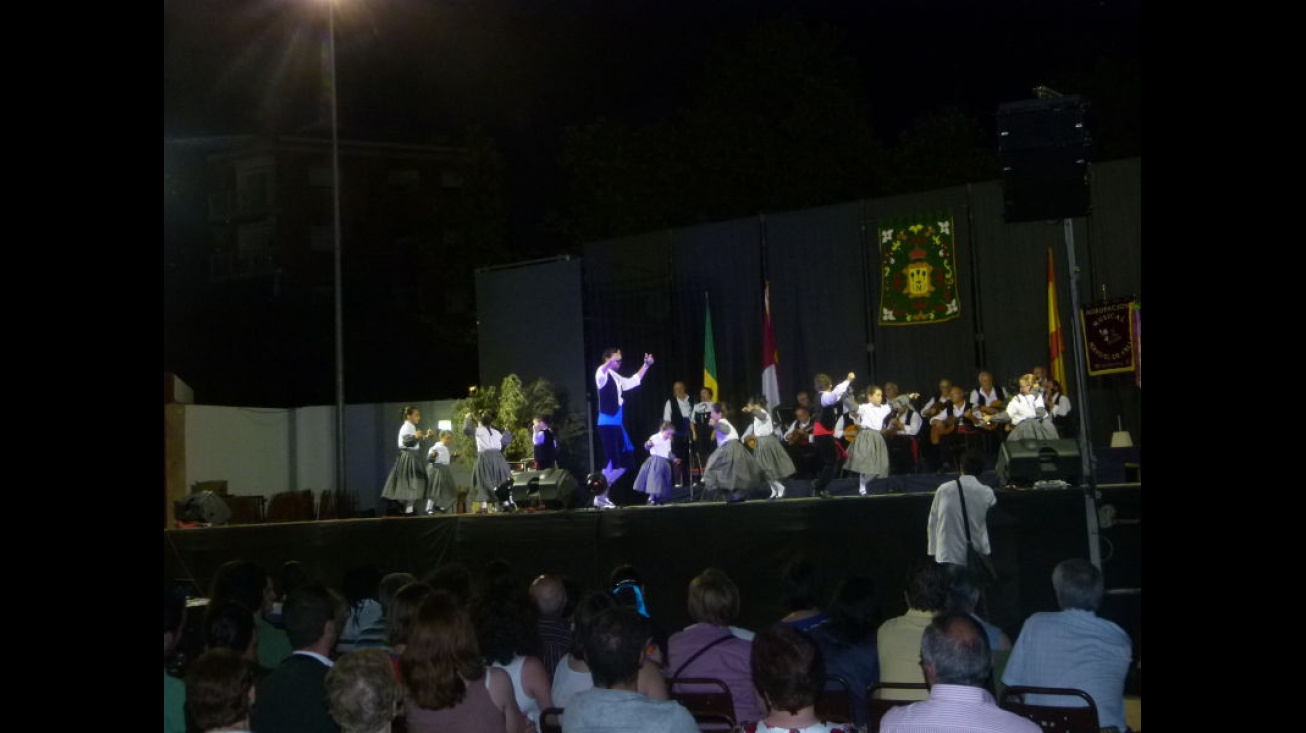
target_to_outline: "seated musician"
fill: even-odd
[[[917,454],[913,447],[923,424],[922,416],[911,403],[920,397],[919,393],[901,394],[898,385],[894,382],[886,382],[884,386],[885,403],[894,410],[887,419],[881,432],[889,447],[891,474],[897,475],[914,472],[917,462]]]
[[[969,401],[976,413],[973,421],[976,428],[983,433],[983,449],[986,457],[990,463],[995,462],[1001,443],[1006,438],[1007,426],[992,421],[993,417],[1005,411],[1009,397],[1008,391],[995,383],[992,373],[986,370],[978,374],[979,385],[969,393]]]
[[[810,439],[813,421],[809,407],[800,404],[794,409],[795,418],[784,433],[784,446],[796,468],[795,478],[814,479],[819,469],[819,456]]]
[[[950,379],[945,378],[940,380],[938,390],[934,396],[930,398],[920,410],[923,420],[927,423],[944,410],[951,400],[950,395],[952,384]]]
[[[1061,384],[1057,380],[1047,377],[1042,383],[1043,387],[1043,401],[1059,436],[1063,438],[1074,438],[1077,434],[1077,425],[1070,415],[1072,409],[1070,400],[1063,392]]]
[[[930,436],[927,459],[932,470],[936,472],[950,472],[956,470],[958,455],[966,450],[966,437],[976,431],[970,403],[966,399],[965,389],[954,384],[950,389],[949,400],[946,406],[930,420]]]

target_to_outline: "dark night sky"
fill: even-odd
[[[787,15],[811,24],[827,23],[841,31],[865,81],[876,128],[889,139],[917,115],[949,105],[990,120],[999,103],[1031,98],[1031,87],[1050,82],[1105,55],[1137,61],[1141,54],[1141,0],[336,0],[341,129],[346,138],[424,142],[475,123],[493,134],[508,157],[510,179],[531,181],[531,188],[549,190],[563,128],[605,117],[640,125],[664,118],[690,102],[690,85],[713,51],[761,21]],[[293,128],[314,121],[319,110],[324,0],[165,0],[165,138],[249,132],[261,123]]]
[[[669,118],[694,102],[693,91],[710,58],[763,21],[789,17],[810,28],[828,25],[843,34],[843,51],[856,61],[876,131],[888,143],[916,117],[951,106],[991,125],[999,104],[1031,98],[1034,85],[1056,86],[1105,58],[1137,66],[1141,58],[1141,0],[335,0],[341,138],[422,143],[450,141],[472,124],[489,132],[505,157],[510,240],[526,260],[559,252],[539,225],[566,187],[557,166],[565,128],[605,118],[638,127]],[[318,121],[322,109],[326,0],[164,0],[164,138],[169,139],[254,133],[270,129],[289,133]],[[165,324],[170,306],[165,279]]]

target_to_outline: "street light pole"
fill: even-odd
[[[337,508],[346,506],[344,499],[346,491],[344,362],[343,336],[342,255],[342,230],[341,223],[337,88],[335,30],[335,18],[336,0],[328,0],[329,12],[329,30],[328,47],[330,78],[331,147],[332,153],[334,240],[333,254],[334,266],[334,338],[335,360],[336,434],[336,464]]]

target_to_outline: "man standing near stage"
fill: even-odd
[[[623,453],[633,453],[634,448],[624,427],[623,418],[624,392],[639,386],[643,377],[654,361],[653,355],[645,353],[642,367],[632,376],[626,377],[618,373],[622,360],[622,351],[615,347],[604,350],[603,362],[596,371],[595,377],[598,399],[598,414],[597,427],[604,454],[604,466],[602,472],[610,487],[626,470]],[[605,493],[594,501],[611,504]]]
[[[673,464],[672,474],[675,485],[690,485],[691,463],[688,459],[690,444],[690,426],[693,416],[694,404],[687,392],[684,381],[676,381],[673,386],[673,394],[664,407],[663,420],[672,424],[675,430],[671,448],[672,454],[681,461]]]

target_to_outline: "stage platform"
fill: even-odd
[[[814,559],[820,568],[821,598],[827,598],[838,580],[855,573],[871,577],[878,586],[883,618],[904,612],[903,574],[909,560],[926,552],[926,524],[934,487],[953,476],[898,476],[872,485],[869,497],[857,497],[857,479],[838,479],[830,485],[833,498],[810,498],[810,483],[793,481],[784,500],[752,499],[737,503],[689,501],[689,488],[680,488],[671,505],[502,513],[370,518],[164,530],[165,580],[188,579],[206,590],[218,565],[237,557],[257,561],[275,573],[285,560],[298,560],[337,589],[346,570],[357,563],[376,563],[384,572],[407,571],[420,576],[443,562],[460,561],[475,570],[493,558],[507,561],[526,579],[543,572],[567,574],[589,589],[606,589],[608,572],[619,563],[633,562],[645,579],[650,613],[668,630],[688,625],[687,584],[702,569],[713,565],[727,571],[740,587],[743,600],[739,625],[756,628],[782,617],[778,581],[783,563],[801,554]],[[990,619],[1014,637],[1029,613],[1057,608],[1050,580],[1052,568],[1063,558],[1089,556],[1089,538],[1101,505],[1113,505],[1112,528],[1101,530],[1111,547],[1102,562],[1108,590],[1127,585],[1126,593],[1109,594],[1104,613],[1136,637],[1141,616],[1141,484],[1097,486],[1098,498],[1085,488],[1001,490],[988,522],[994,559],[1001,578],[988,597]]]

